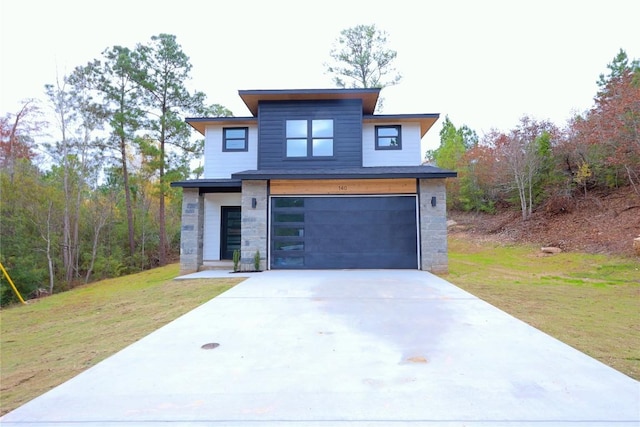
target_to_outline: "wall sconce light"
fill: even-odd
[[[252,198],[251,203],[252,208],[255,209],[257,206],[257,202],[256,198]]]
[[[432,197],[431,198],[431,205],[432,207],[436,207],[437,202],[436,201],[436,197],[434,196]]]

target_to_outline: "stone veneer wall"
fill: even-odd
[[[204,197],[200,195],[198,188],[183,188],[181,241],[180,248],[180,274],[186,274],[198,271],[203,262],[203,230],[204,208]]]
[[[446,215],[446,196],[445,179],[419,179],[420,221],[420,230],[421,240],[420,244],[421,252],[421,269],[437,274],[448,272],[447,220]],[[434,208],[431,204],[432,197],[436,197],[436,205]]]
[[[266,262],[267,251],[268,219],[268,213],[267,180],[242,180],[242,199],[241,203],[242,215],[241,236],[242,234],[240,270],[246,271],[254,269],[254,256],[258,250],[260,253],[260,269],[263,270],[267,269]],[[252,208],[252,200],[256,198],[256,207]]]

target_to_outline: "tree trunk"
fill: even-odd
[[[46,254],[48,263],[49,281],[49,295],[53,294],[54,284],[54,275],[53,262],[51,252],[51,214],[53,201],[52,200],[49,204],[47,219],[47,226],[46,237],[45,239],[47,244],[46,249]]]
[[[533,195],[533,177],[530,175],[528,178],[528,217],[531,217],[532,213]]]
[[[523,181],[521,176],[520,176],[516,172],[515,177],[516,185],[521,206],[521,212],[523,221],[527,219],[527,206],[525,189]]]
[[[107,218],[107,214],[104,212],[100,212],[98,215],[97,222],[94,227],[94,235],[92,249],[92,255],[90,263],[85,278],[85,284],[88,283],[91,274],[94,266],[97,253],[100,232],[106,223]]]
[[[131,195],[129,184],[129,179],[126,154],[126,142],[123,136],[120,141],[120,147],[123,177],[123,182],[125,193],[125,202],[127,215],[128,233],[129,253],[132,258],[135,254],[134,225],[133,213]]]
[[[73,270],[73,277],[80,277],[79,268],[80,251],[79,236],[80,211],[82,192],[82,182],[85,178],[83,176],[79,176],[76,191],[76,203],[74,217],[74,223],[72,239],[72,253],[74,261]],[[84,169],[84,163],[79,167],[81,168],[79,172],[83,174],[82,169]]]
[[[159,218],[159,265],[163,266],[167,264],[166,255],[166,241],[165,218],[165,194],[164,183],[165,161],[164,126],[163,126],[161,135],[160,148],[160,154],[161,158],[160,165],[160,183]]]
[[[65,273],[64,277],[67,284],[71,283],[73,268],[73,258],[71,250],[71,220],[70,207],[71,201],[69,177],[69,165],[67,143],[63,134],[63,142],[64,146],[63,153],[63,165],[64,169],[63,176],[63,184],[65,200],[63,218],[63,262]]]

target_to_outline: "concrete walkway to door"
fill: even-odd
[[[631,426],[640,424],[640,383],[533,328],[439,278],[426,272],[403,270],[340,271],[272,271],[251,274],[246,281],[146,337],[67,382],[1,418],[2,426],[247,426],[329,426],[338,425],[361,426]]]

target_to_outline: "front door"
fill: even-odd
[[[236,250],[240,250],[241,244],[241,208],[236,206],[230,207],[221,207],[221,250],[220,259],[233,259],[233,252]]]

